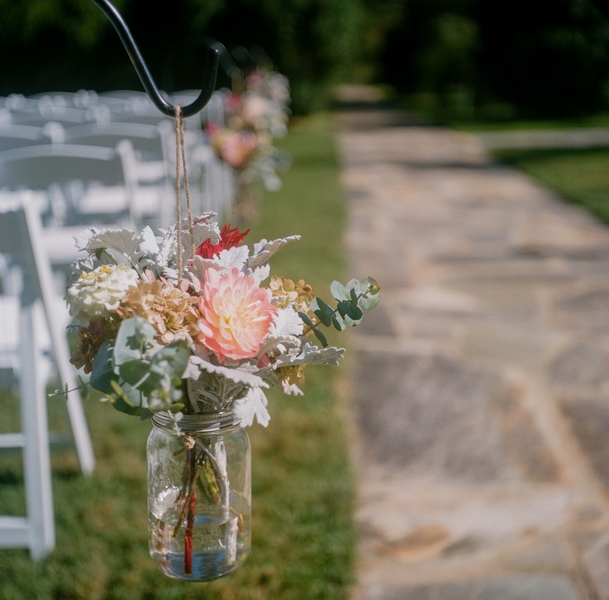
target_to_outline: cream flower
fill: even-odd
[[[227,358],[238,360],[256,356],[269,333],[277,308],[271,304],[271,292],[256,285],[254,278],[244,275],[238,268],[233,268],[221,274],[212,268],[206,271],[204,283],[199,300],[199,309],[203,318],[197,322],[200,333],[196,340],[215,354],[220,362]]]
[[[138,275],[135,270],[124,264],[113,265],[105,264],[89,272],[82,273],[73,285],[68,289],[66,299],[72,316],[84,315],[90,319],[109,316],[109,312],[115,312],[119,306],[122,299],[130,288],[136,285],[138,280]]]

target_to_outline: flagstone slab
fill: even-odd
[[[607,440],[609,432],[609,397],[591,399],[566,401],[561,403],[561,408],[569,423],[572,432],[576,437],[592,468],[602,483],[609,489],[609,445]]]
[[[356,378],[358,423],[371,456],[379,463],[393,465],[414,474],[431,474],[475,482],[528,478],[532,480],[552,481],[558,477],[558,470],[531,418],[520,402],[517,391],[506,388],[499,373],[440,355],[394,354],[367,353],[359,351]]]
[[[411,587],[385,587],[381,586],[370,590],[365,600],[578,600],[578,595],[574,586],[565,576],[515,576],[498,580],[442,584]]]
[[[552,362],[549,367],[549,378],[555,388],[571,390],[591,389],[598,389],[604,387],[609,387],[609,352],[600,344],[591,340],[577,340],[564,349]]]

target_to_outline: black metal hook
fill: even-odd
[[[216,39],[206,36],[200,38],[202,42],[206,47],[215,49],[219,51],[219,59],[222,67],[226,73],[231,79],[236,76],[239,76],[243,74],[242,70],[236,63],[230,53],[224,45]]]
[[[148,95],[157,108],[163,113],[169,116],[174,116],[174,106],[167,101],[160,93],[130,31],[119,12],[109,0],[92,0],[104,13],[112,23],[117,32]],[[218,47],[208,47],[208,54],[202,90],[197,99],[190,104],[182,108],[182,116],[187,117],[195,114],[205,107],[211,98],[214,90],[217,76],[220,53]]]
[[[233,49],[232,54],[235,60],[243,65],[242,71],[246,72],[250,72],[257,68],[257,63],[252,56],[248,49],[242,46],[238,46]]]

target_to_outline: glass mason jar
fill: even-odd
[[[251,453],[248,435],[230,411],[210,414],[186,414],[175,426],[168,413],[158,413],[153,416],[153,427],[147,443],[148,478],[149,542],[150,554],[162,571],[171,578],[190,581],[206,581],[222,577],[237,569],[247,558],[251,545]]]

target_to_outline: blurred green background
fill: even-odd
[[[515,0],[501,4],[480,0],[171,0],[114,0],[129,25],[159,85],[169,91],[198,87],[203,64],[202,35],[213,36],[231,49],[238,45],[263,47],[279,71],[287,75],[293,85],[293,112],[304,113],[326,106],[333,83],[348,81],[388,84],[412,105],[435,116],[494,119],[575,117],[606,110],[609,104],[609,4],[604,0]],[[88,0],[0,0],[0,53],[3,58],[0,79],[0,96],[13,92],[30,93],[58,90],[141,88],[117,36],[101,11]]]

